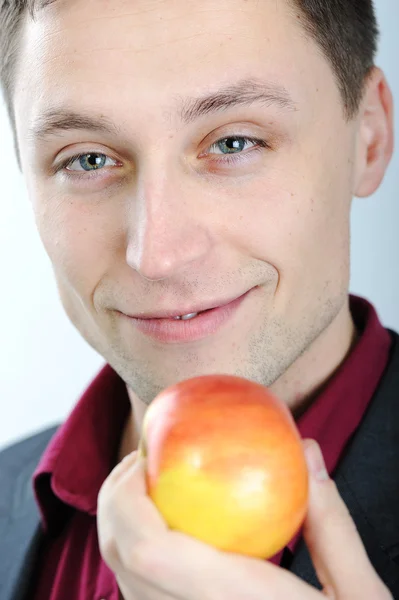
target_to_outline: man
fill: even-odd
[[[41,238],[53,265],[60,295],[67,314],[89,344],[104,356],[107,364],[58,431],[45,432],[5,451],[1,457],[1,600],[16,599],[198,600],[203,598],[282,600],[352,599],[383,600],[399,596],[398,422],[399,354],[397,334],[384,329],[368,301],[349,297],[349,220],[352,198],[371,195],[380,185],[393,152],[392,97],[383,73],[374,64],[377,29],[371,0],[125,0],[25,1],[7,0],[1,8],[1,80],[15,135],[19,163],[26,179]],[[168,385],[204,373],[233,373],[269,386],[292,410],[304,440],[310,475],[310,504],[302,535],[269,562],[220,552],[167,528],[145,493],[142,462],[135,455],[145,410],[157,393]]]

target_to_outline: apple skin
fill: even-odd
[[[166,389],[157,396],[147,410],[144,420],[140,450],[145,460],[147,493],[170,528],[182,532],[224,551],[266,559],[277,553],[291,540],[302,524],[306,513],[308,500],[308,472],[300,436],[288,407],[262,385],[232,375],[205,375],[183,381]]]

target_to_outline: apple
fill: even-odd
[[[270,558],[287,544],[301,526],[307,509],[308,493],[308,473],[301,439],[289,409],[264,386],[240,377],[228,375],[205,375],[183,381],[162,391],[149,406],[144,418],[140,449],[145,461],[147,493],[170,528],[183,532],[224,551],[260,558]]]

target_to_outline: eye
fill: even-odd
[[[209,148],[209,154],[228,155],[241,153],[251,148],[261,147],[265,147],[268,145],[262,140],[249,138],[245,137],[235,136],[230,136],[219,140],[213,144]]]
[[[110,166],[117,166],[117,162],[104,154],[96,152],[92,152],[88,153],[83,153],[77,154],[67,159],[60,167],[70,171],[89,172],[102,169],[103,167]]]

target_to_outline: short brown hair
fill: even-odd
[[[356,116],[362,97],[366,78],[374,64],[378,38],[378,28],[373,4],[373,0],[288,0],[296,14],[297,18],[301,20],[304,29],[320,47],[332,66],[341,94],[346,115],[349,119]],[[35,11],[57,0],[0,0],[0,83],[12,125],[15,126],[12,105],[12,99],[15,87],[15,69],[23,14],[28,10],[33,18]]]

